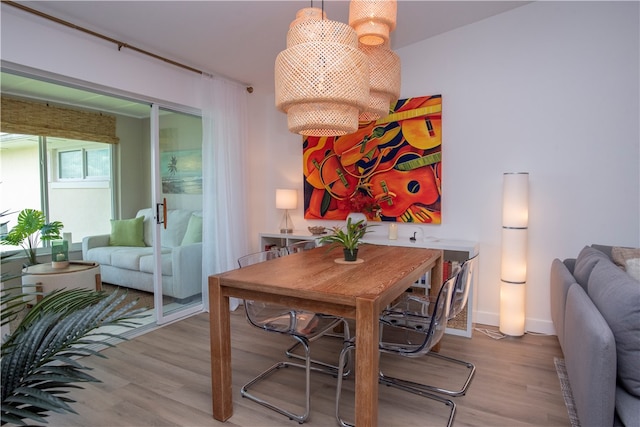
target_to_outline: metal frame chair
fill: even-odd
[[[446,328],[454,290],[455,276],[442,285],[436,297],[422,296],[406,294],[401,298],[399,302],[384,311],[380,319],[381,332],[379,346],[379,352],[393,354],[406,357],[417,357],[429,354],[432,347],[439,342]],[[456,410],[456,404],[451,400],[443,396],[420,389],[418,384],[387,376],[379,372],[379,382],[383,384],[443,403],[450,408],[447,427],[452,425]],[[340,399],[343,379],[342,372],[347,354],[356,347],[354,340],[346,341],[340,356],[336,400],[335,416],[339,424],[344,427],[353,425],[343,420],[340,415]]]
[[[455,290],[453,295],[449,318],[449,321],[453,319],[465,308],[468,301],[468,297],[477,263],[478,259],[478,253],[471,258],[466,260],[455,277]],[[430,355],[447,361],[465,366],[469,371],[468,375],[460,389],[456,390],[447,389],[429,385],[421,385],[424,389],[455,397],[465,395],[472,380],[475,374],[476,368],[473,363],[454,358],[450,356],[446,356],[438,352],[431,352]]]
[[[279,333],[291,336],[304,349],[303,364],[285,361],[278,362],[241,387],[241,395],[262,405],[301,423],[308,419],[310,412],[310,371],[315,371],[337,376],[338,367],[311,359],[309,344],[332,330],[336,326],[342,323],[344,327],[344,338],[349,340],[349,328],[346,320],[340,317],[300,310],[280,305],[255,301],[245,300],[244,304],[246,316],[250,324],[266,331]],[[250,388],[278,370],[287,367],[293,367],[305,369],[305,412],[299,415],[248,392]],[[260,262],[266,261],[286,255],[288,251],[268,251],[251,254],[240,258],[238,262],[241,268]],[[311,363],[321,365],[321,368],[313,366]]]

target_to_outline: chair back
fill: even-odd
[[[380,350],[388,352],[398,353],[405,356],[415,357],[428,353],[433,346],[439,342],[445,332],[450,313],[451,303],[456,275],[443,283],[437,295],[433,297],[410,298],[411,304],[402,303],[404,307],[394,307],[385,311],[380,319],[384,333],[380,341]]]
[[[449,315],[449,319],[453,319],[465,308],[472,283],[474,272],[477,263],[478,253],[471,258],[465,261],[462,265],[460,269],[454,277],[455,278],[454,291],[452,296],[451,307]]]
[[[280,257],[281,255],[280,251],[261,251],[263,252],[258,252],[250,254],[243,256],[238,259],[238,263],[240,268],[246,267],[257,263],[266,261]]]
[[[288,307],[276,304],[253,300],[244,300],[245,313],[248,321],[253,325],[259,328],[271,331],[286,333],[291,333],[296,331],[301,321],[312,321],[311,315],[308,319],[301,319],[296,315],[296,311]],[[246,255],[238,259],[240,268],[247,267],[254,264],[271,260],[288,255],[287,249],[272,250],[259,252]]]
[[[316,247],[316,243],[314,239],[310,241],[303,241],[297,242],[287,246],[286,247],[288,254],[292,254],[312,249]]]

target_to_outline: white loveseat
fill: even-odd
[[[161,228],[162,278],[163,294],[181,300],[202,293],[202,246],[201,239],[202,221],[201,212],[176,209],[167,211],[167,229]],[[144,217],[143,234],[144,246],[110,246],[111,234],[84,237],[82,244],[83,259],[99,263],[103,282],[153,293],[153,281],[154,261],[153,257],[154,213],[152,209],[141,209],[135,217]]]

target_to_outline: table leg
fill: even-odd
[[[95,276],[95,287],[96,291],[102,291],[101,273],[97,273]]]
[[[356,299],[356,323],[357,329],[356,333],[355,408],[356,425],[360,427],[375,427],[378,423],[378,391],[379,357],[378,343],[379,335],[379,308],[374,300]]]
[[[219,279],[215,277],[209,277],[209,296],[211,363],[212,395],[213,417],[219,421],[225,421],[233,415],[232,378],[231,355],[229,297],[222,295]]]

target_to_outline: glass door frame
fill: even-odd
[[[164,218],[157,218],[164,209],[158,209],[159,206],[164,206],[166,202],[162,194],[162,183],[160,163],[160,108],[170,111],[183,112],[173,107],[161,106],[156,103],[151,103],[150,132],[152,187],[152,207],[156,210],[153,245],[154,255],[154,308],[157,325],[166,324],[191,315],[203,312],[205,307],[203,298],[205,298],[205,279],[202,280],[202,297],[200,303],[191,305],[179,310],[168,313],[164,313],[163,306],[162,267],[161,240],[161,228],[164,223]],[[193,112],[188,112],[185,114],[193,114]]]

